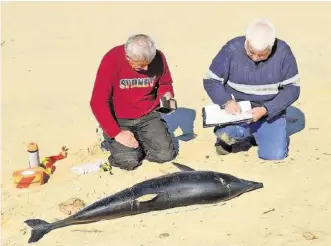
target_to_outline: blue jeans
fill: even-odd
[[[215,134],[218,135],[222,133],[226,133],[233,138],[240,142],[241,141],[253,137],[258,147],[258,154],[259,158],[266,160],[278,160],[285,159],[288,155],[289,138],[287,134],[286,123],[286,116],[287,115],[283,114],[268,122],[264,119],[254,123],[248,124],[231,125],[219,128],[215,128]]]

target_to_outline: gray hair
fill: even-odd
[[[248,41],[250,45],[254,49],[258,51],[262,51],[268,48],[268,49],[272,49],[273,46],[276,38],[276,32],[274,27],[272,23],[266,19],[260,18],[262,19],[257,19],[252,22],[249,26],[246,32],[246,41]]]
[[[146,61],[150,63],[154,58],[156,54],[156,47],[154,42],[149,36],[142,34],[137,34],[128,38],[127,42],[125,44],[125,51],[127,56],[132,59],[136,61]]]

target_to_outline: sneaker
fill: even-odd
[[[258,146],[254,137],[251,137],[249,140],[250,144],[253,146]]]
[[[105,140],[101,142],[100,147],[102,150],[103,151],[110,151],[111,150],[110,143],[107,141]]]
[[[232,152],[232,145],[236,143],[237,142],[234,138],[230,137],[227,133],[221,133],[221,134],[217,136],[217,140],[215,144],[216,151],[218,155],[226,155]]]

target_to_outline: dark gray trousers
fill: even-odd
[[[138,119],[117,119],[118,124],[122,130],[128,130],[133,133],[139,144],[139,148],[129,148],[117,142],[114,138],[110,138],[107,134],[104,133],[104,137],[107,142],[108,149],[111,153],[109,161],[112,166],[127,170],[133,170],[142,164],[143,159],[153,162],[162,163],[173,160],[177,155],[173,142],[166,123],[161,117],[158,112],[153,112],[148,115],[142,117]]]

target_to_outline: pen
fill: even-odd
[[[236,102],[235,98],[233,94],[231,94],[231,97],[234,102]],[[241,113],[241,108],[239,105],[239,112],[236,112],[236,116],[237,115]]]

